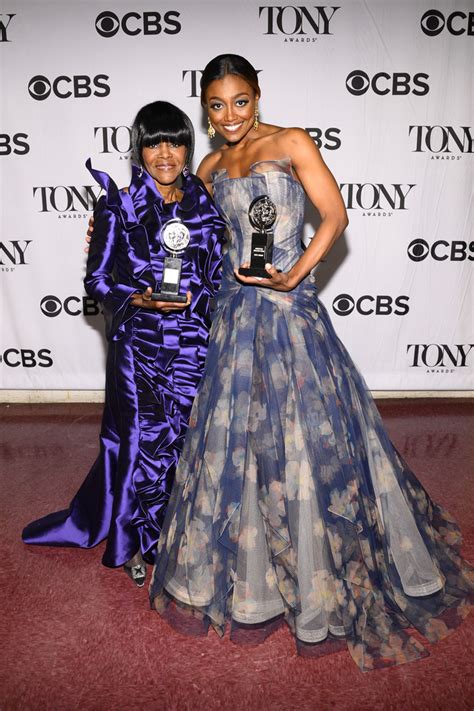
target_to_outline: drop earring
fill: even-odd
[[[185,164],[183,168],[182,173],[183,177],[186,178],[189,176],[190,172],[190,170],[188,164]]]
[[[253,128],[256,132],[258,130],[259,126],[259,115],[258,104],[257,102],[255,109],[254,116]]]
[[[208,136],[211,140],[215,138],[216,133],[215,129],[212,124],[209,117],[208,118],[208,131],[207,129]]]
[[[144,170],[143,172],[143,168],[141,165],[138,172],[138,177],[141,178],[143,174]]]

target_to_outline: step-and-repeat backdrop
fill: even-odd
[[[474,14],[469,1],[431,0],[341,0],[338,5],[267,4],[254,0],[156,0],[112,0],[106,3],[84,0],[2,0],[0,17],[1,99],[0,149],[2,217],[0,243],[1,320],[0,387],[10,389],[101,389],[104,379],[104,344],[100,306],[85,295],[82,284],[85,269],[84,236],[100,189],[83,165],[90,155],[95,167],[109,172],[120,185],[128,184],[130,165],[130,125],[138,108],[156,99],[169,100],[188,112],[197,130],[196,162],[211,149],[198,96],[200,72],[209,59],[222,52],[243,53],[260,72],[262,121],[304,127],[320,149],[340,185],[351,223],[318,273],[321,297],[331,313],[336,328],[373,390],[464,390],[472,387],[470,275],[474,249],[472,238],[472,132],[471,123]],[[310,235],[318,218],[309,208],[306,236]]]

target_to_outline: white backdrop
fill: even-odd
[[[89,155],[97,168],[108,171],[120,185],[129,183],[129,127],[138,108],[158,98],[172,101],[188,113],[197,129],[196,162],[211,149],[197,92],[200,69],[217,53],[242,53],[260,70],[262,119],[274,124],[303,126],[320,145],[324,158],[340,183],[351,223],[319,273],[320,292],[338,331],[373,390],[463,390],[472,388],[472,340],[470,276],[474,249],[470,227],[472,220],[472,86],[470,82],[474,18],[467,2],[341,0],[339,6],[267,5],[254,1],[114,0],[106,5],[94,1],[2,0],[0,23],[2,98],[0,137],[2,214],[0,244],[1,322],[0,357],[0,388],[85,390],[103,387],[105,348],[98,305],[86,298],[82,285],[86,257],[83,251],[87,222],[100,190],[83,165]],[[315,218],[309,209],[307,235]]]

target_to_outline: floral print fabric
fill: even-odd
[[[431,642],[447,635],[468,613],[473,587],[472,569],[459,557],[460,535],[456,524],[442,507],[434,504],[391,443],[365,384],[335,332],[325,309],[318,299],[311,276],[289,294],[240,285],[233,277],[232,268],[248,258],[252,230],[246,213],[252,199],[266,193],[277,207],[274,259],[277,268],[287,270],[299,256],[305,194],[285,161],[256,164],[248,178],[230,179],[222,172],[215,177],[215,198],[229,224],[230,244],[224,260],[224,277],[213,322],[205,374],[196,400],[158,550],[151,592],[154,607],[182,630],[195,633],[210,625],[221,635],[229,621],[237,642],[248,634],[258,641],[282,619],[290,625],[302,654],[332,652],[344,643],[362,671],[402,663],[427,655],[422,645],[405,631],[414,626]]]

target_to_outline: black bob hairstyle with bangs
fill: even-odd
[[[230,74],[240,77],[246,81],[253,90],[258,99],[261,94],[257,72],[250,62],[242,56],[234,54],[223,54],[215,57],[208,63],[203,71],[200,82],[201,94],[201,106],[206,107],[206,92],[209,86],[213,81],[221,79]]]
[[[164,142],[185,146],[187,150],[186,161],[189,165],[194,151],[194,130],[190,118],[180,109],[167,101],[156,101],[141,108],[138,112],[132,125],[131,142],[132,156],[136,164],[143,167],[142,151],[144,147],[149,147]]]

